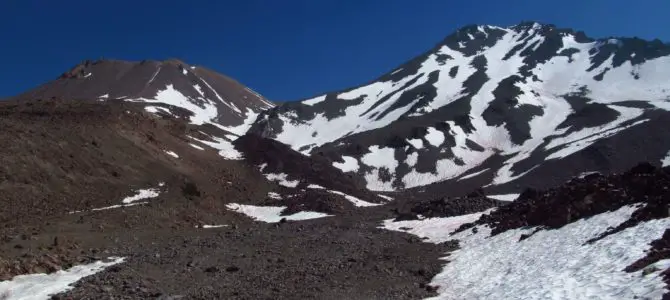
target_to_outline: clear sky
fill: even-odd
[[[425,0],[168,0],[161,1],[147,0],[70,0],[62,1],[40,0],[0,0],[0,98],[16,94],[52,79],[84,59],[109,58],[131,60],[179,58],[190,64],[205,66],[235,78],[274,101],[294,100],[367,82],[430,48],[459,27],[469,24],[512,25],[524,20],[532,20],[585,31],[590,37],[629,36],[670,41],[670,0],[566,0],[556,1],[534,0],[481,0],[477,1]]]

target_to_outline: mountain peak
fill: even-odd
[[[537,182],[531,174],[540,174],[543,179],[573,176],[569,167],[563,175],[549,174],[551,167],[566,162],[589,166],[601,170],[631,168],[630,156],[599,153],[597,162],[590,161],[587,148],[606,138],[630,128],[643,128],[642,124],[661,124],[670,117],[668,100],[670,96],[670,46],[638,39],[590,39],[583,33],[537,22],[524,22],[510,27],[468,25],[450,35],[432,49],[373,81],[353,88],[283,105],[268,112],[254,124],[251,131],[278,140],[307,155],[319,154],[329,157],[346,172],[353,172],[365,178],[371,190],[397,190],[480,177],[474,184],[509,189],[513,182]],[[645,144],[658,160],[670,148],[670,141]]]
[[[128,101],[152,103],[147,109],[161,114],[170,112],[170,107],[185,109],[192,113],[191,121],[200,124],[204,122],[212,122],[218,125],[236,126],[251,122],[257,113],[273,106],[267,99],[233,79],[205,68],[196,68],[178,59],[133,61],[100,59],[96,60],[85,60],[61,75],[55,80],[16,97],[21,98],[65,98],[89,100],[121,99]]]

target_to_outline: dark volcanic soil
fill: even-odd
[[[136,104],[117,101],[95,102],[56,99],[40,101],[0,102],[0,194],[0,280],[21,274],[52,271],[113,256],[125,257],[126,261],[79,282],[74,290],[57,297],[64,299],[152,299],[255,299],[419,299],[435,294],[426,285],[444,263],[439,259],[451,246],[427,244],[410,235],[377,229],[381,220],[392,217],[389,207],[356,208],[340,197],[317,190],[295,188],[296,199],[280,203],[268,198],[268,192],[275,191],[287,194],[286,188],[267,181],[255,166],[245,161],[223,160],[215,150],[192,140],[187,136],[201,136],[200,129],[171,118],[165,119],[145,112]],[[293,211],[304,209],[330,210],[335,216],[315,220],[272,224],[260,223],[224,208],[230,202],[249,204],[283,204]],[[136,189],[156,188],[161,194],[144,205],[95,211],[89,209],[119,204]],[[321,184],[335,184],[338,189],[364,197],[371,196],[366,192],[356,192],[354,184],[346,179],[332,183],[327,176]],[[229,226],[219,228],[198,228],[201,224]],[[200,145],[204,150],[193,148],[189,143]],[[178,158],[168,155],[166,151],[178,153]]]

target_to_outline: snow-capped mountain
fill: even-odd
[[[189,119],[190,123],[198,125],[211,123],[217,126],[221,125],[233,133],[240,134],[244,132],[260,111],[273,107],[272,103],[251,89],[228,77],[199,66],[190,66],[178,60],[133,62],[116,60],[99,60],[97,61],[85,61],[60,76],[55,80],[18,96],[19,99],[38,99],[63,98],[87,100],[92,99],[106,100],[113,99],[147,103],[146,110],[156,113],[182,116]]]
[[[262,113],[249,131],[279,141],[306,155],[322,155],[331,159],[337,168],[363,176],[370,190],[394,190],[438,185],[441,191],[457,189],[464,191],[479,186],[501,191],[516,191],[523,187],[545,187],[555,185],[586,171],[621,171],[643,160],[660,163],[670,149],[670,131],[666,130],[670,116],[670,46],[659,41],[647,41],[635,38],[591,39],[583,33],[536,23],[523,23],[506,28],[491,26],[467,26],[455,32],[429,51],[371,82],[357,87],[279,106]]]

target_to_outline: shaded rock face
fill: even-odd
[[[364,179],[369,190],[426,189],[436,195],[462,195],[479,186],[497,193],[519,193],[523,187],[547,188],[561,183],[586,171],[621,172],[644,160],[658,165],[670,149],[670,138],[667,131],[652,130],[670,121],[670,55],[670,45],[633,38],[591,39],[581,32],[538,23],[524,23],[506,28],[487,26],[467,26],[450,35],[432,49],[372,81],[360,86],[278,106],[262,113],[250,129],[252,133],[277,140],[306,155],[321,155],[330,159],[344,171]]]
[[[114,60],[100,60],[96,61],[85,61],[59,76],[56,80],[47,83],[14,98],[21,99],[49,99],[53,98],[87,100],[119,99],[149,103],[155,103],[159,106],[168,105],[185,109],[195,116],[192,120],[199,123],[211,122],[227,126],[237,126],[243,124],[246,119],[253,119],[257,113],[273,106],[268,100],[233,79],[202,67],[191,66],[178,60],[133,62]]]

